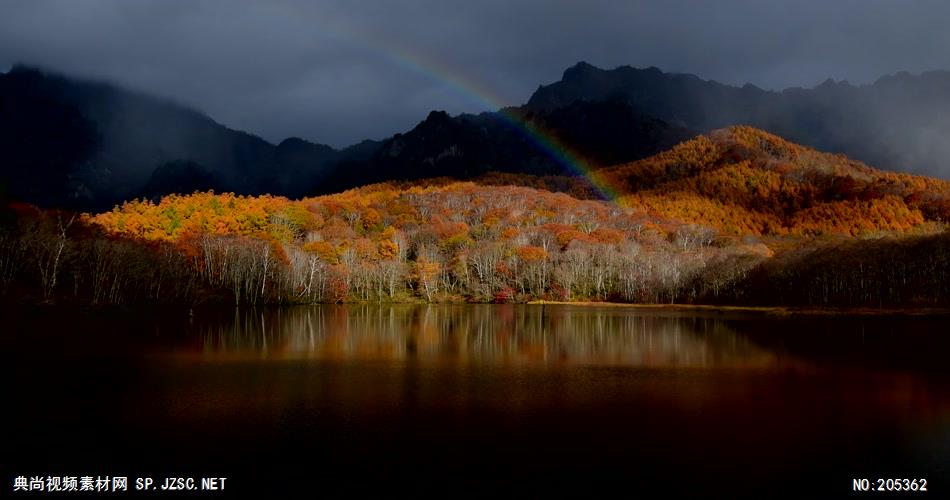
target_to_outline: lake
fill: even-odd
[[[950,449],[950,382],[948,318],[919,316],[830,317],[776,317],[762,314],[560,305],[332,305],[265,309],[105,311],[52,308],[5,310],[4,363],[9,367],[3,461],[8,490],[15,476],[94,475],[140,477],[228,477],[224,494],[204,492],[207,497],[297,494],[308,497],[363,496],[578,496],[619,491],[626,497],[690,495],[823,498],[850,495],[856,478],[924,478],[931,497],[946,495]]]

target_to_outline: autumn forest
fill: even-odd
[[[653,157],[596,170],[594,179],[619,188],[617,200],[601,200],[584,177],[489,173],[467,181],[440,178],[373,184],[335,194],[292,200],[280,196],[201,192],[133,200],[100,214],[45,210],[21,203],[7,202],[0,232],[0,289],[8,302],[86,304],[293,304],[359,302],[471,302],[588,301],[854,307],[945,306],[950,293],[950,240],[945,227],[950,214],[950,183],[932,178],[880,171],[842,156],[818,152],[753,128],[735,127],[696,137]]]

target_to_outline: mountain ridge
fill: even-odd
[[[294,182],[287,180],[287,170],[300,167],[280,163],[279,158],[282,148],[252,134],[224,126],[202,112],[173,101],[99,81],[78,79],[18,64],[10,72],[0,75],[0,126],[14,138],[3,145],[7,156],[4,172],[12,181],[12,191],[31,192],[39,190],[29,183],[48,182],[48,178],[37,178],[34,157],[39,150],[55,148],[62,139],[53,120],[37,124],[27,137],[16,132],[20,123],[30,120],[32,109],[16,104],[28,98],[50,107],[66,109],[79,115],[83,123],[84,134],[95,139],[83,140],[82,154],[63,162],[56,174],[66,173],[65,188],[47,197],[42,196],[26,200],[48,205],[71,206],[83,209],[103,208],[129,198],[167,193],[150,193],[148,183],[153,174],[167,165],[177,162],[190,162],[211,174],[212,188],[258,194],[273,191],[293,193]],[[308,161],[307,177],[315,175],[328,159],[345,155],[345,150],[330,154],[327,146],[308,142],[316,152]],[[165,178],[167,185],[190,184],[187,176],[180,179]],[[194,172],[194,169],[172,170],[181,173]]]
[[[582,62],[566,69],[560,81],[540,86],[529,99],[525,107],[540,111],[561,107],[576,101],[623,101],[643,113],[688,129],[704,132],[733,125],[750,125],[817,149],[842,153],[885,169],[950,176],[950,147],[942,138],[950,134],[950,119],[946,118],[950,105],[950,71],[936,70],[913,75],[907,72],[881,76],[875,82],[856,86],[844,81],[827,80],[811,89],[792,87],[781,91],[765,90],[750,84],[738,87],[684,73],[665,73],[654,67],[638,69],[627,65],[607,70]]]
[[[623,103],[585,103],[548,113],[523,112],[518,109],[453,116],[435,110],[412,129],[380,141],[365,140],[341,150],[291,136],[275,145],[248,132],[230,129],[203,113],[164,99],[101,82],[76,79],[21,65],[0,77],[0,128],[7,132],[3,150],[7,157],[1,173],[13,196],[41,205],[100,210],[132,198],[152,197],[197,187],[254,195],[268,193],[293,197],[332,192],[371,182],[440,176],[471,177],[495,171],[558,175],[571,172],[515,123],[527,120],[559,136],[595,163],[608,164],[646,157],[693,135],[691,131],[671,127],[657,119],[637,113]],[[61,150],[66,136],[76,142],[69,157],[42,158],[43,151]],[[35,110],[47,108],[49,116],[70,115],[68,120],[37,117]],[[24,136],[20,123],[33,119],[34,127]],[[57,130],[58,122],[73,123],[76,130]],[[37,102],[26,106],[28,95]]]
[[[885,163],[871,163],[888,169],[887,159],[904,158],[915,150],[916,158],[950,157],[950,147],[941,139],[950,133],[950,118],[940,110],[950,109],[950,72],[934,71],[918,75],[898,72],[861,87],[829,79],[812,89],[764,90],[749,84],[738,88],[684,73],[666,73],[655,67],[641,69],[625,66],[606,71],[583,61],[565,70],[560,82],[540,86],[526,104],[488,113],[451,115],[435,110],[413,128],[380,141],[363,141],[342,150],[292,137],[274,144],[252,134],[223,126],[205,114],[174,102],[101,82],[78,80],[20,65],[0,77],[0,150],[6,155],[0,179],[11,196],[42,205],[98,210],[135,197],[156,197],[178,190],[205,188],[251,195],[267,193],[296,197],[334,192],[372,182],[440,177],[473,178],[493,172],[550,176],[575,175],[577,169],[552,156],[539,141],[568,146],[584,163],[586,168],[602,168],[646,158],[722,125],[748,124],[819,150],[841,152],[858,159],[879,158]],[[921,99],[908,97],[916,93],[933,98],[933,105],[921,111]],[[877,128],[881,113],[889,115],[888,126]],[[887,104],[863,105],[879,99]]]

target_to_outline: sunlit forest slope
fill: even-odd
[[[208,192],[166,196],[158,201],[134,200],[97,215],[38,210],[28,205],[8,205],[0,235],[0,287],[6,301],[111,304],[148,303],[222,303],[249,304],[375,301],[524,301],[537,299],[658,303],[702,303],[824,306],[945,306],[950,295],[950,240],[943,225],[950,212],[950,184],[936,179],[879,171],[839,155],[823,154],[749,127],[735,127],[692,139],[652,158],[600,170],[597,175],[624,194],[615,202],[588,199],[594,192],[584,179],[500,174],[483,176],[478,182],[432,181],[375,184],[332,195],[294,200],[273,196],[250,197]]]
[[[622,186],[623,203],[665,216],[712,226],[731,234],[780,235],[816,235],[834,233],[857,236],[882,231],[907,231],[927,221],[946,221],[950,216],[950,182],[931,178],[878,170],[841,155],[824,153],[788,142],[777,136],[749,127],[732,127],[694,138],[668,151],[640,161],[609,168],[602,172],[608,183]]]

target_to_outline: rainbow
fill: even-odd
[[[502,100],[489,90],[470,79],[466,79],[457,73],[431,59],[425,58],[419,54],[394,50],[395,44],[384,44],[391,49],[386,51],[387,58],[402,66],[436,80],[484,108],[492,110],[507,123],[520,132],[536,146],[561,165],[570,171],[587,179],[603,198],[612,201],[617,201],[621,192],[605,180],[584,157],[549,130],[539,124],[526,121],[515,112],[507,110]]]
[[[372,33],[357,29],[339,20],[323,24],[322,35],[339,39],[347,43],[355,44],[372,52],[399,66],[410,70],[442,84],[483,109],[495,110],[496,114],[541,150],[569,171],[586,179],[604,200],[618,202],[623,190],[596,171],[593,165],[573,148],[562,141],[551,131],[538,124],[526,121],[515,113],[505,109],[504,100],[486,87],[419,51],[409,50],[396,40],[383,38],[381,33]],[[323,18],[319,13],[315,18]]]

